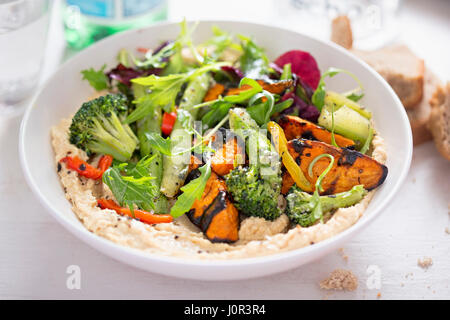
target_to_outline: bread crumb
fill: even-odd
[[[358,280],[356,276],[349,270],[339,269],[334,269],[329,276],[329,277],[323,280],[319,284],[321,289],[330,290],[336,290],[353,291],[357,289],[358,285]]]
[[[339,248],[339,250],[338,250],[342,258],[345,262],[348,262],[348,257],[345,253],[344,248]]]
[[[431,257],[423,257],[421,260],[419,257],[417,264],[418,262],[418,266],[424,269],[428,269],[433,263],[433,261]]]

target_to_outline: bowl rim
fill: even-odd
[[[413,145],[411,127],[406,112],[394,91],[382,77],[366,63],[358,58],[347,50],[328,40],[319,39],[298,31],[274,25],[267,25],[255,22],[230,19],[226,20],[220,19],[202,19],[198,20],[186,20],[187,24],[198,21],[200,25],[204,23],[216,24],[234,22],[264,28],[275,29],[281,32],[287,32],[296,33],[310,40],[332,48],[345,55],[364,67],[370,74],[376,78],[389,93],[402,117],[403,123],[410,130],[407,130],[406,158],[397,180],[392,182],[392,189],[368,217],[363,220],[359,219],[356,223],[336,235],[309,246],[273,254],[247,258],[217,259],[194,259],[179,257],[166,256],[155,253],[151,253],[116,243],[89,231],[82,224],[76,225],[64,217],[40,191],[36,182],[33,178],[30,170],[26,162],[25,137],[29,118],[34,105],[42,93],[61,70],[74,61],[87,56],[99,46],[107,42],[113,42],[132,33],[139,33],[149,29],[177,24],[179,22],[167,21],[155,23],[147,27],[123,31],[103,39],[76,54],[60,65],[53,73],[40,87],[33,96],[27,107],[21,122],[19,137],[19,151],[20,163],[27,183],[44,208],[66,229],[88,245],[117,260],[111,252],[117,252],[121,254],[138,256],[140,258],[158,261],[176,265],[212,267],[252,265],[278,261],[308,254],[312,252],[321,252],[334,243],[341,243],[365,228],[378,217],[399,189],[408,174],[412,158]],[[100,246],[105,247],[109,250],[100,249]],[[125,263],[129,264],[125,260],[120,260]]]

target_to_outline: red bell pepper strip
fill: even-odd
[[[171,113],[165,112],[163,116],[161,127],[161,130],[164,135],[169,136],[172,131],[177,118],[177,116],[176,112],[169,112]]]
[[[68,168],[77,172],[78,174],[87,178],[96,180],[101,179],[103,174],[111,165],[113,160],[112,156],[108,155],[105,155],[100,158],[98,165],[98,169],[82,160],[77,156],[72,157],[68,156],[61,159],[60,162],[64,162]]]
[[[115,211],[119,214],[128,216],[139,220],[143,222],[148,224],[169,223],[173,221],[173,217],[168,214],[155,214],[138,209],[134,209],[132,214],[131,209],[121,207],[112,200],[102,199],[97,199],[98,206],[102,209],[110,209]]]

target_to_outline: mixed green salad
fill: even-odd
[[[371,121],[371,113],[358,103],[363,96],[363,87],[355,75],[346,70],[330,69],[322,73],[311,53],[299,50],[287,51],[272,62],[254,39],[241,35],[234,36],[214,26],[212,38],[196,46],[190,38],[196,27],[189,28],[183,21],[179,36],[163,43],[154,50],[140,47],[133,51],[121,50],[118,54],[118,65],[109,70],[105,64],[99,71],[92,68],[82,71],[83,78],[104,95],[84,103],[74,115],[68,134],[70,143],[85,151],[91,160],[84,161],[77,157],[66,156],[60,162],[87,179],[101,180],[112,192],[114,199],[98,198],[98,206],[149,224],[170,223],[185,214],[198,227],[210,241],[231,243],[239,240],[239,223],[247,217],[253,216],[272,221],[286,213],[292,224],[307,227],[324,222],[336,209],[355,205],[371,190],[383,183],[388,169],[371,157],[371,142],[375,133]],[[340,73],[348,74],[358,86],[352,91],[339,93],[327,90],[325,80]],[[94,165],[93,158],[100,160]]]

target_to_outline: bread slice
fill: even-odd
[[[430,102],[432,107],[430,119],[428,125],[434,139],[435,144],[438,150],[446,159],[450,161],[450,82],[447,82],[446,88],[441,87],[439,91],[437,91],[433,97]]]
[[[431,115],[431,105],[432,101],[436,99],[440,91],[442,91],[441,82],[438,77],[428,70],[426,70],[425,75],[424,92],[423,97],[419,104],[413,109],[408,109],[407,114],[410,122],[413,135],[413,141],[415,146],[425,142],[431,140],[432,136],[427,126]]]
[[[352,52],[371,66],[389,83],[400,99],[406,109],[411,109],[419,106],[419,103],[422,99],[423,95],[424,75],[425,69],[423,60],[419,58],[405,45],[396,45],[372,51],[351,50]]]
[[[347,49],[351,49],[353,44],[353,38],[350,20],[346,15],[342,15],[337,17],[332,20],[331,33],[331,41],[336,43]]]

